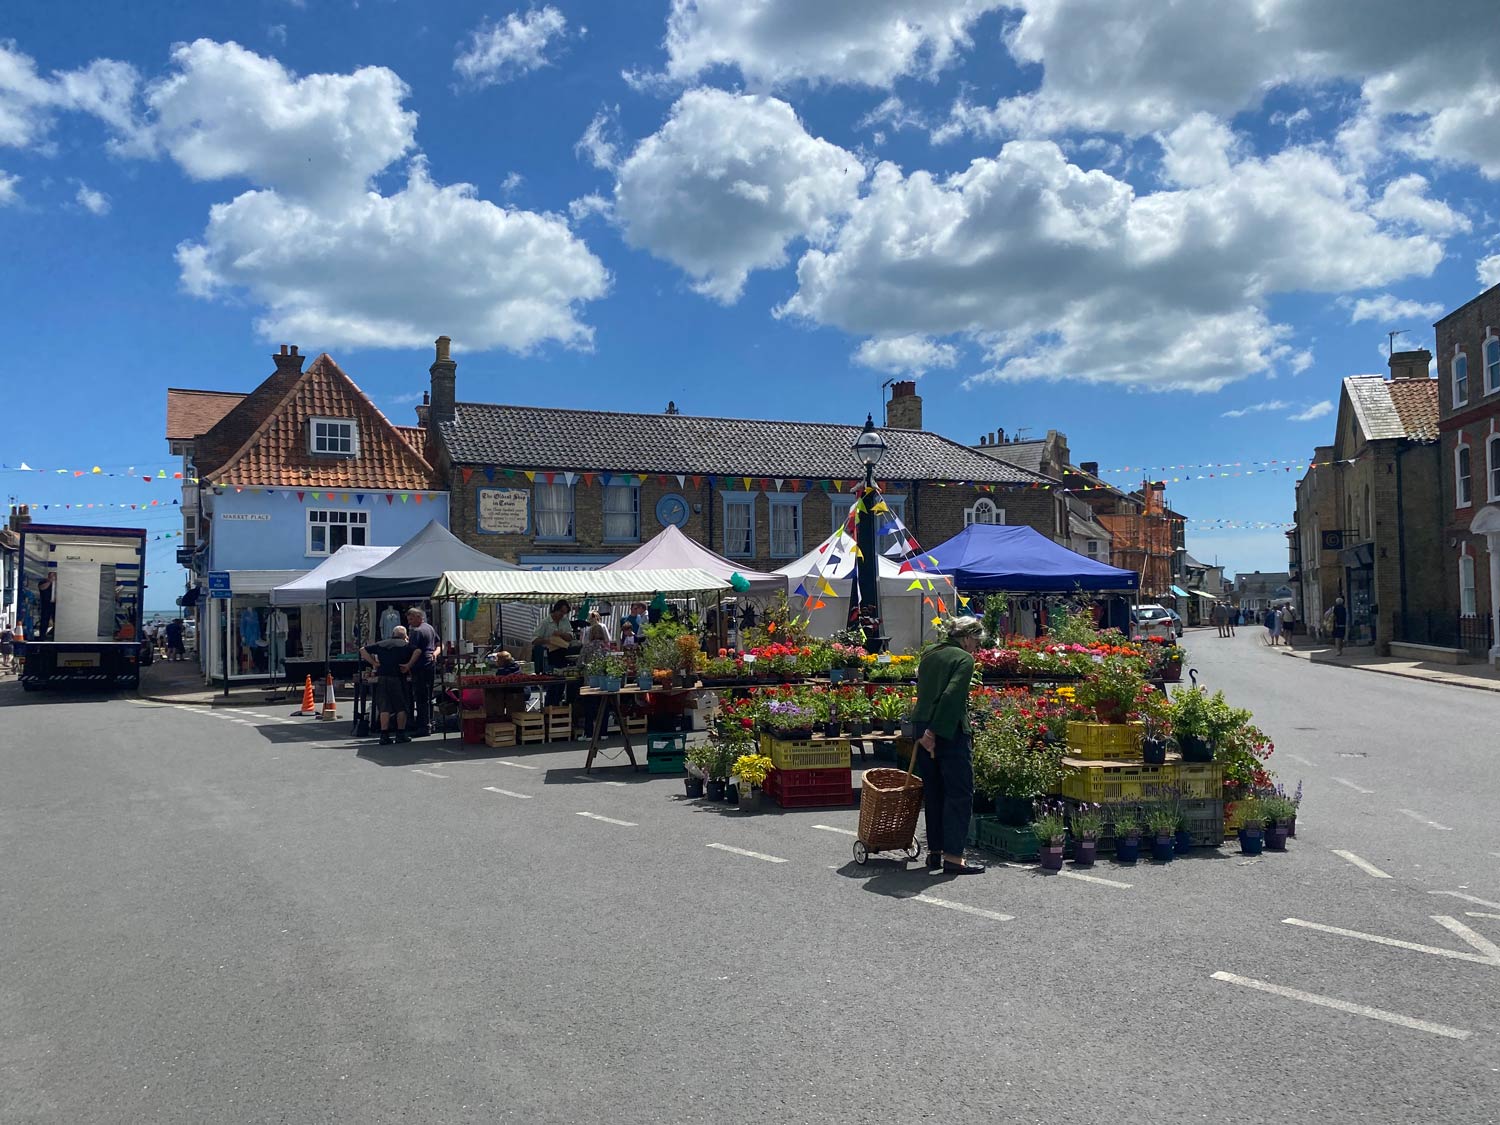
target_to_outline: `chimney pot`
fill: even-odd
[[[911,430],[919,430],[923,429],[922,400],[916,393],[916,383],[911,380],[903,380],[892,383],[892,397],[885,403],[885,428]]]
[[[280,346],[279,355],[288,355],[288,347],[285,343]]]
[[[996,431],[996,436],[998,436],[998,443],[1002,444],[1006,442],[1006,435],[1004,429],[1001,428]],[[992,443],[995,443],[995,437],[992,435]]]
[[[426,406],[430,404],[430,392],[424,390],[422,393],[422,400],[421,398],[422,405]]]
[[[304,359],[298,352],[297,346],[281,345],[278,353],[273,354],[273,359],[277,373],[300,373]]]
[[[981,437],[979,440],[979,445],[984,448],[987,444],[987,435],[981,433]]]
[[[292,345],[290,348],[290,353],[293,357],[299,354],[298,346]]]
[[[436,354],[435,358],[437,362],[447,362],[450,358],[450,353],[451,341],[450,337],[444,335],[438,337],[435,342]]]

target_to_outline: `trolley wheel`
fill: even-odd
[[[856,862],[862,865],[866,863],[869,854],[866,845],[861,841],[856,841],[853,846],[853,855]]]
[[[915,840],[905,848],[905,855],[908,860],[915,860],[920,856],[921,852],[920,846]]]

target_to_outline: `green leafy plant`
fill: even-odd
[[[1118,838],[1128,838],[1139,835],[1143,826],[1142,818],[1139,810],[1134,804],[1116,804],[1108,807],[1107,818],[1113,829],[1114,835]]]
[[[1063,747],[1035,746],[1027,729],[1018,718],[997,715],[980,731],[976,732],[973,743],[973,762],[976,790],[989,797],[1034,798],[1050,793],[1061,778],[1061,761]]]
[[[1296,816],[1297,810],[1297,804],[1291,798],[1278,794],[1264,795],[1258,799],[1260,813],[1266,821],[1273,823],[1288,822]]]
[[[766,778],[773,765],[771,758],[756,753],[738,755],[731,767],[732,775],[746,785],[762,787]]]
[[[1165,803],[1157,803],[1146,806],[1143,811],[1143,820],[1148,831],[1155,836],[1171,835],[1176,832],[1180,818],[1176,805]]]
[[[989,637],[997,640],[1002,636],[1004,621],[1009,609],[1009,600],[1005,593],[996,593],[987,594],[982,619],[984,633]]]
[[[1037,807],[1031,827],[1033,834],[1038,841],[1044,845],[1061,843],[1066,836],[1066,822],[1063,809],[1059,803],[1049,802],[1040,802]]]
[[[903,719],[907,710],[907,701],[903,695],[894,691],[882,694],[875,699],[873,707],[874,715],[884,722],[895,722]]]
[[[1262,829],[1267,818],[1261,800],[1255,797],[1247,797],[1240,800],[1235,807],[1243,828]]]
[[[1102,834],[1105,823],[1105,817],[1101,806],[1094,804],[1084,804],[1073,810],[1070,818],[1072,831],[1077,838],[1084,840],[1096,839]]]
[[[1147,684],[1141,658],[1120,656],[1107,656],[1076,686],[1075,697],[1078,704],[1089,708],[1114,707],[1129,715],[1143,699]]]

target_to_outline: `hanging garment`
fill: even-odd
[[[401,624],[401,615],[395,607],[389,605],[381,614],[379,620],[380,636],[382,640],[389,639],[394,635],[395,628]]]

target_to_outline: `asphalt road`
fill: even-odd
[[[345,726],[288,719],[286,705],[233,710],[0,694],[0,1120],[8,1122],[825,1122],[1498,1121],[1500,1116],[1500,824],[1495,812],[1500,697],[1287,659],[1243,631],[1234,642],[1190,632],[1190,667],[1255,712],[1277,741],[1281,777],[1306,789],[1293,850],[1249,861],[1229,847],[1160,866],[1099,864],[1088,880],[997,866],[982,877],[940,881],[888,861],[850,862],[854,809],[749,816],[682,798],[681,782],[613,766],[583,780],[581,748],[454,759],[432,741],[386,750],[346,739]]]

